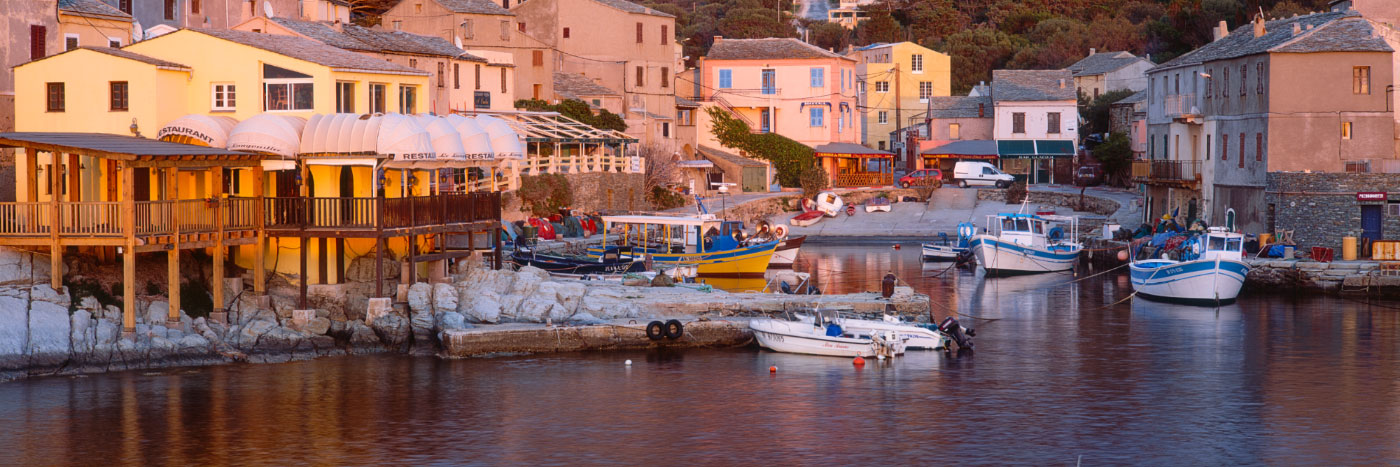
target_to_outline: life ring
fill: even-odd
[[[656,341],[666,337],[666,330],[667,326],[661,321],[651,321],[646,327],[646,334],[649,339],[653,341]]]
[[[771,232],[771,227],[770,223],[766,220],[760,220],[757,224],[755,228],[755,233],[760,236],[767,233]]]
[[[777,225],[772,228],[772,231],[775,238],[779,239],[783,239],[787,238],[788,232],[788,227],[784,225]]]
[[[684,326],[679,320],[671,319],[664,324],[664,333],[666,338],[670,340],[680,339],[684,333]]]
[[[1047,239],[1053,241],[1061,241],[1064,237],[1064,230],[1060,227],[1054,227],[1048,231],[1047,235]]]

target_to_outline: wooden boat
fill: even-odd
[[[1221,227],[1212,227],[1203,235],[1195,236],[1185,242],[1180,260],[1162,258],[1136,261],[1130,264],[1130,280],[1137,294],[1149,299],[1212,306],[1233,302],[1237,298],[1250,268],[1243,260],[1243,234],[1230,232]]]
[[[833,192],[820,192],[816,197],[815,206],[815,210],[821,212],[829,217],[835,217],[842,211],[845,204],[841,198]]]
[[[865,210],[867,213],[880,212],[890,212],[891,208],[891,204],[887,197],[877,197],[869,200],[865,203]]]
[[[629,216],[603,216],[604,230],[603,244],[587,248],[587,256],[600,257],[609,252],[617,252],[621,256],[629,255],[637,257],[646,256],[658,267],[695,266],[698,277],[761,278],[767,269],[774,252],[780,242],[776,239],[759,243],[743,244],[733,236],[719,234],[724,221],[703,217]]]
[[[811,211],[809,212],[805,212],[794,217],[789,222],[792,226],[799,227],[805,227],[813,225],[822,219],[826,215],[820,211]]]
[[[969,251],[969,243],[976,230],[973,224],[965,222],[958,224],[958,235],[956,239],[950,238],[945,232],[940,232],[938,239],[932,242],[926,242],[921,245],[921,258],[926,261],[956,261],[960,256]]]
[[[516,250],[511,256],[511,260],[519,266],[533,266],[544,270],[554,275],[578,276],[589,275],[616,275],[646,271],[645,262],[640,258],[615,254],[607,255],[597,258],[585,258],[540,253],[530,250]]]
[[[1043,216],[1028,214],[1008,214],[1004,213],[988,216],[987,234],[974,235],[968,244],[979,264],[991,275],[1029,274],[1062,271],[1073,269],[1083,248],[1077,240],[1077,218],[1060,216]],[[1068,224],[1068,232],[1061,227],[1050,227],[1055,223]]]
[[[805,240],[805,236],[796,236],[782,239],[776,248],[769,266],[771,268],[791,268],[798,254],[801,247]]]

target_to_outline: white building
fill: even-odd
[[[1066,178],[1072,170],[1072,162],[1077,146],[1078,118],[1076,91],[1073,86],[1071,73],[1067,70],[994,70],[991,91],[994,110],[993,136],[998,146],[998,157],[1004,170],[1031,183],[1065,183],[1070,181],[1057,179],[1054,173],[1059,172],[1061,178]]]
[[[1099,52],[1091,48],[1088,56],[1067,68],[1072,73],[1076,92],[1090,98],[1095,98],[1104,93],[1120,90],[1145,91],[1148,85],[1146,71],[1154,66],[1151,61],[1124,51],[1114,52]]]

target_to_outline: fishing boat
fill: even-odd
[[[690,217],[630,215],[626,216],[603,216],[603,244],[589,247],[586,252],[589,257],[599,257],[614,251],[621,257],[638,257],[645,255],[658,267],[694,266],[698,277],[739,278],[762,278],[780,241],[776,239],[752,243],[741,242],[734,234],[721,234],[725,222],[711,217]]]
[[[824,213],[820,211],[809,211],[797,215],[789,221],[790,225],[797,227],[805,227],[813,225],[825,217]]]
[[[790,269],[793,265],[801,247],[805,240],[805,236],[797,236],[793,237],[783,237],[777,246],[770,261],[769,268]],[[784,235],[787,229],[783,229]],[[777,227],[782,229],[782,226]]]
[[[859,334],[849,333],[833,316],[829,320],[824,312],[819,312],[821,320],[807,322],[772,319],[757,319],[750,321],[749,326],[754,332],[755,338],[761,347],[778,352],[841,357],[850,357],[892,356],[904,353],[904,343],[891,333]]]
[[[900,321],[898,317],[886,314],[879,320],[867,320],[847,317],[840,321],[845,331],[857,335],[870,335],[874,333],[893,332],[897,338],[903,340],[906,350],[941,350],[946,348],[950,341],[949,337],[940,331]],[[797,315],[798,321],[809,324],[815,322],[815,318],[811,315]]]
[[[827,191],[818,194],[815,201],[814,209],[824,214],[828,217],[835,217],[842,211],[845,205],[841,197],[837,195],[833,192]]]
[[[957,239],[950,238],[945,232],[940,232],[937,240],[930,242],[926,242],[921,245],[921,258],[926,261],[956,261],[960,256],[968,253],[970,239],[976,232],[976,226],[971,223],[964,222],[957,225]]]
[[[1221,227],[1211,227],[1203,234],[1195,235],[1184,241],[1176,254],[1178,259],[1167,259],[1168,253],[1163,251],[1162,258],[1135,261],[1130,264],[1131,282],[1137,294],[1150,299],[1211,306],[1235,302],[1249,271],[1249,265],[1243,261],[1244,234],[1231,232]]]
[[[511,261],[520,266],[533,266],[544,270],[553,275],[572,276],[604,276],[643,272],[646,268],[645,263],[641,258],[621,255],[615,252],[599,257],[580,257],[540,253],[530,249],[517,249],[511,256]]]
[[[865,210],[867,213],[880,212],[891,212],[891,204],[888,198],[884,197],[877,197],[869,200],[865,203]]]
[[[986,233],[972,236],[969,246],[979,264],[992,276],[1066,271],[1074,268],[1083,247],[1077,240],[1077,217],[1003,213],[988,216]]]

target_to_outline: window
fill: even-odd
[[[645,68],[642,66],[635,66],[635,83],[634,88],[639,88],[645,86]]]
[[[761,72],[761,93],[768,95],[776,94],[776,77],[774,69],[763,69]]]
[[[509,29],[510,25],[510,21],[506,20],[503,20],[499,22],[500,24],[500,39],[504,40],[508,40],[510,37],[510,31]]]
[[[128,82],[124,81],[115,81],[109,83],[109,109],[112,111],[127,111],[129,102]]]
[[[809,123],[811,127],[824,127],[824,108],[819,106],[813,106],[810,110],[810,121]]]
[[[196,14],[200,13],[200,0],[190,0],[190,7],[191,13]]]
[[[501,93],[507,93],[507,68],[500,68],[500,85]]]
[[[314,105],[314,88],[311,76],[290,70],[270,65],[263,64],[264,83],[264,111],[299,111],[312,110]]]
[[[1012,114],[1012,133],[1025,133],[1025,113],[1017,112]]]
[[[669,67],[661,67],[660,87],[665,88],[669,88],[669,83],[670,79],[669,74]]]
[[[460,63],[453,63],[453,73],[454,83],[453,89],[460,89]]]
[[[1370,173],[1370,161],[1346,161],[1344,167],[1344,173]],[[1397,206],[1394,202],[1390,202],[1389,207]]]
[[[888,111],[878,111],[877,115],[878,123],[881,124],[888,124]]]
[[[1256,94],[1260,95],[1264,94],[1264,62],[1260,62],[1256,64]]]
[[[1341,135],[1342,139],[1347,140],[1352,139],[1352,122],[1342,122],[1342,133]]]
[[[479,64],[474,65],[475,90],[481,90],[481,78],[482,66]]]
[[[518,21],[517,26],[518,31],[523,33],[526,32],[526,23],[524,22],[519,22]]]
[[[1209,161],[1211,159],[1212,141],[1212,135],[1208,134],[1206,136],[1205,156],[1205,160]]]
[[[108,38],[109,42],[108,46],[112,48],[119,48],[121,47],[121,43],[120,39],[116,38]]]
[[[437,62],[437,88],[445,88],[445,79],[446,69],[445,71],[446,64],[443,62]]]
[[[175,6],[176,0],[164,0],[164,19],[169,20],[175,20]]]
[[[533,50],[532,53],[532,66],[539,67],[543,66],[544,59],[543,56],[543,50]]]
[[[1256,133],[1256,161],[1262,162],[1262,150],[1263,144],[1262,133]]]
[[[878,149],[881,150],[885,150],[886,141],[878,141]]]
[[[922,54],[912,54],[911,57],[911,71],[916,74],[923,73],[924,68],[923,63],[923,58]]]
[[[1174,75],[1173,94],[1178,96],[1180,93],[1180,74],[1178,73]]]
[[[1228,98],[1229,78],[1229,68],[1223,68],[1222,84],[1220,87],[1220,96],[1223,100]]]
[[[336,82],[336,111],[339,113],[355,113],[354,97],[355,91],[355,82]]]
[[[422,5],[421,3],[417,3],[414,5],[414,9],[415,13],[422,13]]]
[[[79,36],[76,34],[65,34],[64,38],[65,42],[65,51],[76,49],[79,47]]]
[[[402,29],[402,21],[400,20],[396,20],[392,21],[393,30],[397,31],[401,31]]]
[[[1052,134],[1056,134],[1060,133],[1061,121],[1061,114],[1058,112],[1052,112],[1047,114],[1047,133]]]
[[[818,67],[810,68],[810,87],[817,88],[824,87],[824,68]]]
[[[46,87],[47,91],[47,105],[46,107],[48,112],[63,112],[65,109],[65,87],[64,83],[47,83]]]
[[[386,113],[386,84],[378,83],[371,83],[369,86],[369,109],[371,113]]]
[[[1361,66],[1359,67],[1353,67],[1353,94],[1370,94],[1370,66]]]
[[[416,86],[406,85],[399,85],[399,113],[410,115],[416,114]]]
[[[670,40],[669,32],[668,29],[668,25],[660,25],[660,40],[661,45],[668,45]]]
[[[214,111],[231,111],[235,110],[236,89],[234,84],[213,84],[211,110]]]
[[[1221,160],[1224,161],[1228,160],[1229,138],[1229,134],[1222,134],[1222,143]]]
[[[474,25],[472,19],[463,20],[462,26],[465,39],[474,39]]]
[[[1246,95],[1247,91],[1247,79],[1248,65],[1240,65],[1240,86],[1239,95],[1242,97]]]
[[[415,58],[411,58],[407,61],[409,62],[409,67],[413,68],[417,68],[417,59]]]
[[[1213,69],[1208,69],[1206,73],[1207,75],[1205,81],[1205,99],[1211,99],[1213,92]]]
[[[692,110],[687,109],[677,110],[677,124],[680,126],[693,126]]]
[[[885,81],[877,81],[875,85],[876,92],[881,93],[887,93],[889,90],[889,82]]]
[[[950,123],[948,126],[949,139],[956,140],[960,139],[960,124],[954,123]]]
[[[728,69],[719,69],[719,83],[718,87],[721,89],[728,89],[732,88],[732,70]]]
[[[1239,136],[1239,145],[1240,149],[1239,154],[1238,167],[1243,168],[1244,166],[1244,161],[1246,150],[1245,134],[1242,132]]]
[[[661,136],[664,138],[670,138],[670,122],[662,122],[661,131]]]
[[[537,83],[532,85],[532,99],[540,99],[542,94],[542,85]]]
[[[640,44],[644,42],[643,23],[637,22],[635,26],[636,43]]]
[[[571,37],[571,32],[569,27],[564,27],[562,30],[562,38],[567,39]]]
[[[132,0],[119,0],[118,5],[119,10],[125,13],[130,14],[132,13]]]
[[[922,102],[926,102],[932,95],[932,83],[928,81],[921,81],[918,85],[919,93],[919,97]]]

